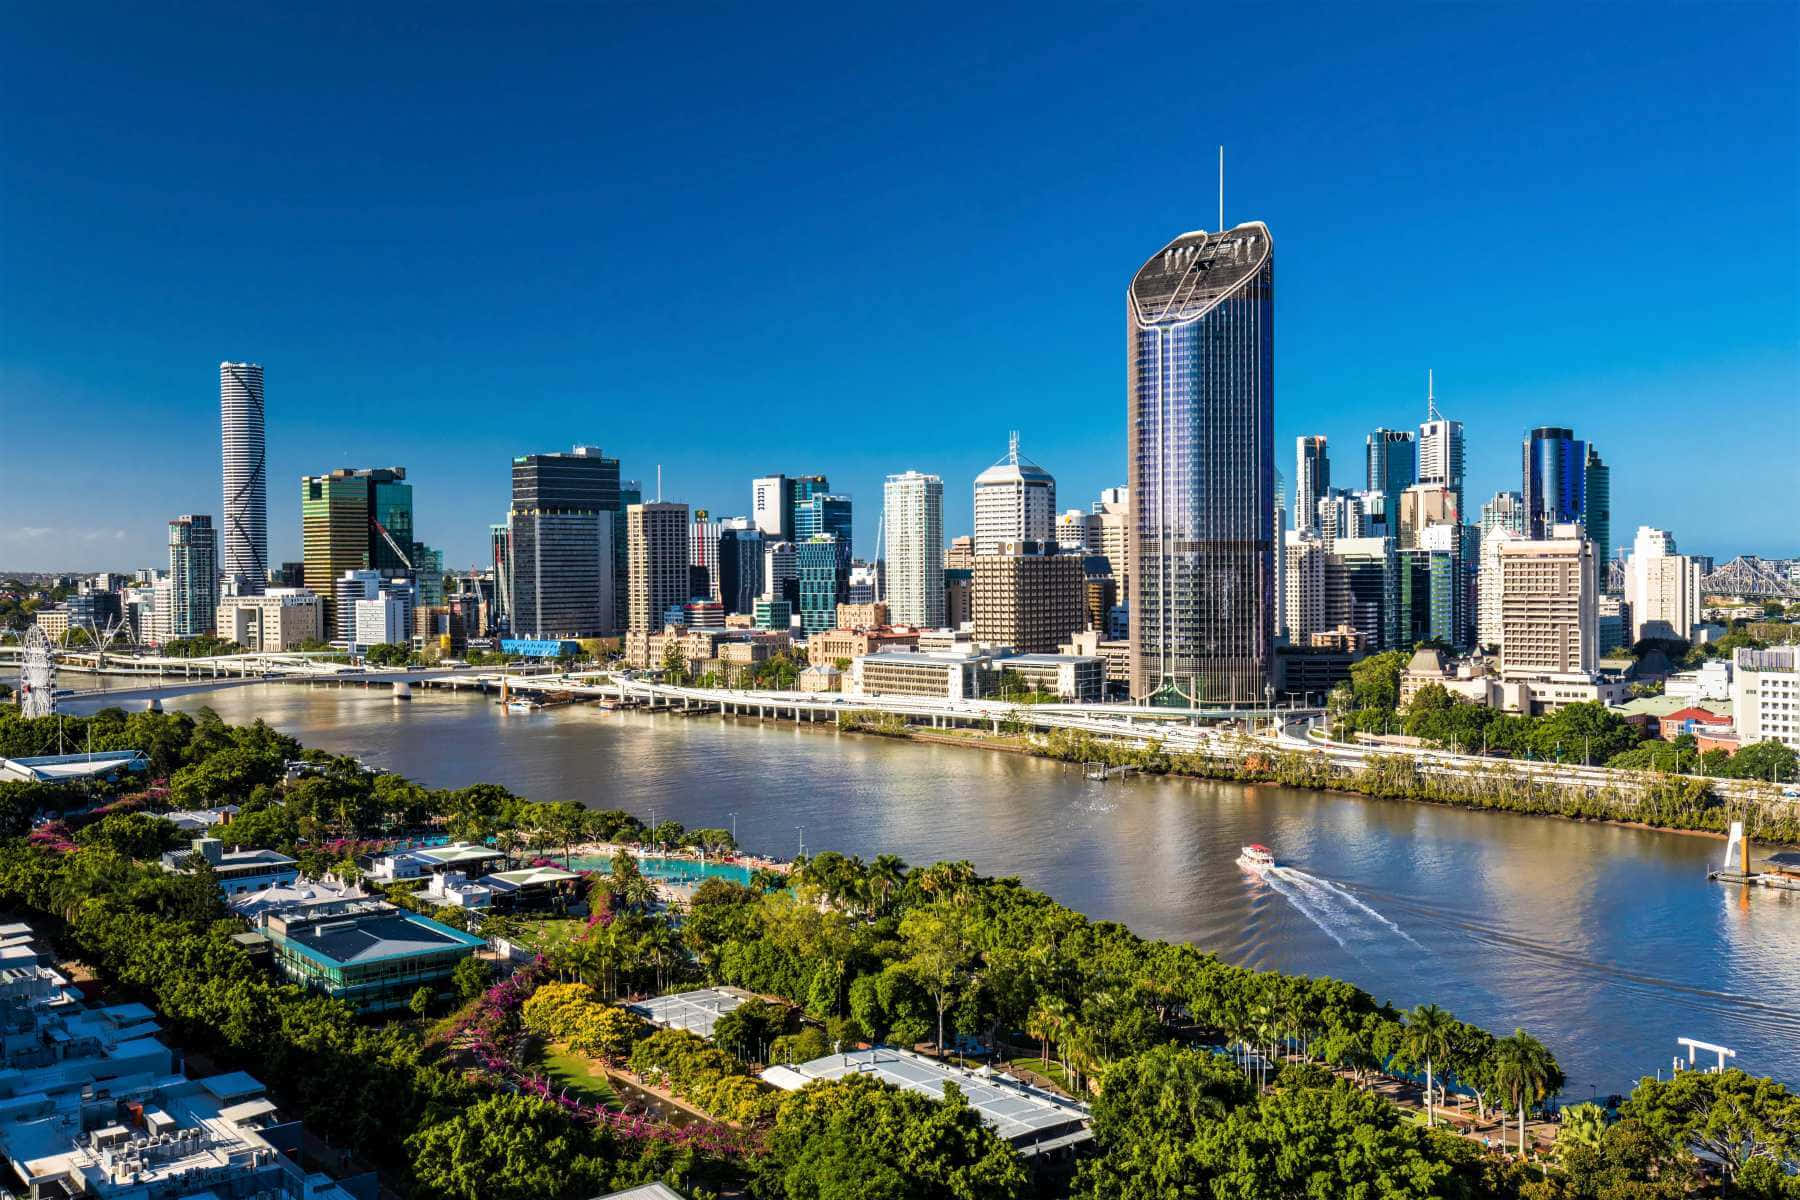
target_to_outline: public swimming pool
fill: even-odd
[[[646,876],[663,882],[696,885],[705,879],[717,877],[746,886],[750,883],[751,869],[743,864],[727,862],[708,862],[704,864],[692,859],[649,856],[639,856],[639,867]],[[590,870],[610,874],[611,864],[610,856],[588,856],[574,858],[572,868]]]

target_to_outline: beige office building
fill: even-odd
[[[1598,657],[1596,553],[1594,546],[1575,525],[1557,525],[1550,538],[1542,540],[1508,539],[1498,545],[1501,576],[1500,612],[1503,680],[1514,680],[1547,675],[1593,675]]]
[[[224,597],[216,610],[216,627],[220,638],[236,642],[250,652],[273,653],[289,651],[308,641],[326,641],[324,600],[317,595],[305,589],[270,589],[261,595]]]
[[[975,555],[972,586],[972,615],[976,643],[986,646],[1008,646],[1022,652],[1051,653],[1086,626],[1086,585],[1081,556],[1054,553],[1054,544],[1026,541],[1003,543],[997,553]]]
[[[686,504],[659,501],[630,505],[627,510],[628,568],[628,629],[646,631],[663,629],[666,611],[685,604],[690,598],[689,509]]]

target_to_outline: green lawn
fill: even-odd
[[[519,941],[542,953],[565,946],[578,939],[586,932],[585,920],[581,918],[533,918],[519,922]]]
[[[586,1104],[601,1103],[611,1105],[616,1102],[616,1095],[602,1070],[584,1057],[558,1045],[547,1045],[540,1051],[538,1064],[557,1090],[567,1088],[572,1097]]]
[[[1059,1062],[1054,1059],[1048,1060],[1033,1057],[1008,1060],[1008,1064],[1032,1072],[1049,1080],[1070,1095],[1077,1095],[1074,1083],[1063,1070]]]

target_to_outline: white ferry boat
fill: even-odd
[[[1245,869],[1258,873],[1274,868],[1277,864],[1272,852],[1264,845],[1253,843],[1242,847],[1236,863]]]

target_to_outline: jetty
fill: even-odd
[[[1800,852],[1789,851],[1771,855],[1764,861],[1765,871],[1751,870],[1750,845],[1740,820],[1731,824],[1724,863],[1721,867],[1708,872],[1708,879],[1718,882],[1800,892]]]

